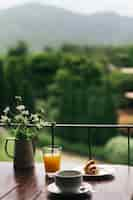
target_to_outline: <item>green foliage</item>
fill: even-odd
[[[63,151],[70,152],[78,154],[85,156],[88,156],[88,145],[85,144],[79,141],[80,142],[73,143],[69,141],[69,142],[65,140],[64,140],[60,137],[55,136],[55,144],[60,145],[63,147]],[[50,132],[49,134],[47,130],[44,131],[43,131],[39,134],[38,138],[38,142],[37,144],[39,148],[41,148],[45,146],[46,145],[52,144],[51,143],[51,137]],[[104,160],[104,147],[102,146],[98,147],[94,146],[92,148],[93,157],[103,160]],[[58,136],[58,133],[57,134]]]
[[[133,80],[132,75],[126,75],[121,73],[119,69],[125,66],[132,67],[133,48],[132,46],[110,47],[112,46],[101,47],[81,46],[68,44],[56,49],[52,48],[45,48],[42,52],[34,54],[29,52],[27,45],[20,41],[15,47],[9,49],[8,54],[0,62],[0,80],[1,90],[6,92],[1,92],[0,103],[0,110],[4,104],[8,104],[12,105],[14,102],[13,96],[22,96],[24,100],[24,103],[30,111],[34,112],[34,102],[40,101],[42,107],[44,106],[47,111],[47,119],[56,121],[62,123],[117,123],[117,110],[121,107],[125,107],[127,103],[124,98],[125,91],[133,91]],[[87,130],[77,129],[60,129],[57,134],[59,136],[67,141],[72,142],[87,144]],[[92,143],[98,145],[103,145],[112,137],[116,135],[116,130],[108,129],[100,129],[94,130],[90,129],[89,132],[92,136]],[[118,69],[113,71],[108,68],[108,63],[113,63]]]
[[[1,90],[0,95],[0,114],[4,108],[6,104],[7,94],[8,94],[7,91],[7,86],[5,78],[4,67],[4,63],[3,59],[0,58],[0,92]]]
[[[47,130],[43,130],[45,131],[41,131],[38,136],[38,140],[37,144],[39,148],[40,146],[40,148],[45,146],[46,145],[50,145],[51,143],[51,137],[50,132],[49,134]],[[59,137],[55,137],[55,144],[59,145],[63,145],[63,142]]]
[[[115,90],[116,89],[120,92],[122,93],[126,91],[132,91],[133,89],[133,75],[131,74],[127,74],[123,73],[118,70],[113,72],[112,72],[110,76],[110,77],[112,84],[112,88],[113,86]]]
[[[58,55],[50,51],[51,52],[44,52],[36,54],[33,56],[32,56],[30,64],[30,71],[31,79],[34,89],[34,94],[38,97],[45,98],[49,95],[48,94],[47,88],[49,84],[53,81],[56,70],[58,67]]]
[[[36,131],[41,129],[44,128],[47,123],[48,122],[44,121],[44,117],[42,114],[42,112],[39,112],[34,114],[27,109],[23,103],[22,97],[18,96],[16,97],[15,98],[15,102],[16,104],[14,110],[10,110],[12,109],[8,106],[3,110],[3,114],[0,117],[0,122],[4,124],[4,126],[9,127],[12,131],[17,139],[21,140],[25,139],[27,140],[32,139],[37,137]],[[11,124],[16,124],[15,126]],[[43,113],[44,115],[44,112]]]
[[[116,123],[117,116],[116,115],[116,109],[112,93],[113,91],[109,81],[105,80],[104,75],[104,65],[102,68],[102,64],[98,62],[94,62],[94,61],[87,58],[77,56],[67,55],[64,60],[64,67],[58,69],[55,78],[54,86],[53,84],[50,88],[49,87],[52,98],[48,99],[51,104],[51,110],[55,109],[56,106],[58,111],[55,117],[54,115],[53,119],[60,123]],[[87,134],[82,134],[84,130],[67,128],[68,129],[60,129],[60,133],[61,137],[69,141],[77,141],[82,140],[82,142],[87,143]],[[90,134],[93,134],[94,144],[103,145],[108,139],[116,134],[115,130],[100,129],[98,130],[89,130]],[[77,62],[79,65],[78,67]]]
[[[27,109],[33,110],[34,108],[34,101],[32,89],[32,84],[30,80],[30,75],[28,59],[26,57],[8,56],[10,57],[6,58],[6,67],[5,72],[6,72],[5,76],[7,84],[7,99],[8,105],[11,105],[11,107],[14,103],[14,97],[17,96],[22,96],[24,100],[25,105],[29,108]]]
[[[10,48],[8,51],[7,55],[10,56],[16,56],[14,57],[18,56],[16,57],[21,56],[26,56],[28,53],[28,48],[27,44],[23,41],[19,41],[16,46]]]
[[[71,92],[69,97],[68,93],[63,94],[62,99],[62,103],[58,106],[59,110],[59,115],[57,119],[58,122],[67,123],[96,123],[94,124],[101,123],[107,124],[110,123],[116,123],[117,118],[116,114],[116,110],[112,96],[111,92],[109,89],[105,90],[105,88],[100,88],[97,90],[93,88],[91,88],[91,89],[87,91],[83,91],[82,89],[75,91]],[[61,129],[60,133],[61,137],[65,138],[66,140],[73,141],[77,141],[81,140],[82,142],[87,143],[87,130],[80,129],[78,128],[75,129],[69,128],[65,129]],[[104,129],[91,129],[89,130],[89,134],[91,134],[93,138],[93,144],[102,145],[111,137],[115,136],[116,132],[115,128],[114,130],[110,129],[102,128]]]
[[[114,139],[109,140],[105,147],[105,158],[108,162],[118,164],[128,164],[128,144],[127,137],[118,136],[116,137],[112,138]],[[131,139],[130,141],[131,149],[130,148],[131,155],[130,153],[131,157],[131,165],[133,165],[133,153],[132,155],[133,147],[133,139]]]
[[[132,91],[133,91],[133,75],[131,74],[125,74],[121,72],[118,70],[115,71],[110,74],[110,79],[112,87],[114,92],[115,102],[117,102],[117,106],[120,108],[122,108],[127,107],[128,103],[128,101],[125,97],[125,92]]]

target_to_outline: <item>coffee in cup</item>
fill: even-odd
[[[59,171],[55,176],[55,182],[57,186],[60,190],[61,192],[66,193],[74,193],[78,192],[82,183],[83,179],[82,173],[80,171],[74,170],[65,170],[63,171]]]

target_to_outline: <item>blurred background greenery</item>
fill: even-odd
[[[19,95],[22,96],[27,107],[33,112],[41,108],[45,109],[45,119],[48,121],[55,121],[61,123],[102,123],[106,124],[111,123],[133,123],[133,100],[126,98],[125,93],[133,91],[133,74],[123,72],[123,68],[132,69],[133,63],[133,46],[123,46],[115,47],[109,46],[90,47],[67,44],[57,48],[46,48],[41,52],[30,52],[28,46],[24,41],[20,41],[17,45],[9,49],[5,55],[1,56],[0,61],[0,85],[1,89],[0,98],[0,114],[7,105],[14,106],[14,97]],[[92,135],[93,153],[94,157],[102,161],[127,164],[127,134],[126,130],[121,130],[102,128],[104,129],[90,129],[88,133]],[[62,145],[65,151],[88,156],[88,145],[87,130],[78,128],[56,128],[56,143]],[[50,130],[46,129],[38,133],[37,147],[39,148],[51,142]],[[3,144],[4,145],[5,138],[11,134],[9,130],[1,129],[0,136],[0,160],[8,160],[4,152]],[[131,150],[133,147],[133,139],[131,139]],[[12,153],[13,147],[11,144],[9,148]],[[40,156],[37,156],[35,160],[40,161]],[[132,160],[133,165],[133,157]]]

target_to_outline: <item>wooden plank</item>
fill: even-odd
[[[19,186],[17,185],[14,187],[13,187],[5,192],[4,194],[0,196],[0,200],[7,198],[5,197],[7,196],[14,190]]]
[[[9,192],[13,190],[18,186],[18,182],[17,184],[15,180],[14,181],[13,167],[12,163],[4,162],[0,162],[0,200],[2,196],[7,193],[11,193]]]
[[[28,171],[16,173],[14,172],[13,167],[10,171],[11,165],[10,166],[5,164],[7,163],[3,164],[5,167],[0,169],[3,169],[3,174],[4,179],[0,179],[0,185],[3,185],[1,189],[1,193],[0,200],[2,199],[7,200],[20,200],[37,199],[40,193],[41,193],[41,189],[40,188],[45,185],[45,179],[43,179],[44,175],[43,171],[44,169],[42,165],[38,166],[35,170]],[[12,186],[11,190],[7,190],[7,179],[10,181],[11,178],[12,179],[11,183],[16,183],[16,187]],[[0,167],[2,164],[2,163],[0,163]],[[0,171],[0,175],[2,172],[2,171]],[[10,179],[9,178],[10,176]],[[10,185],[11,187],[11,184]]]

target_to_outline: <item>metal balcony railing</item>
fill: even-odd
[[[127,133],[128,139],[127,138],[128,148],[128,165],[130,166],[131,157],[129,156],[131,156],[130,147],[130,129],[133,128],[133,124],[74,124],[70,123],[72,124],[66,123],[68,124],[58,123],[59,124],[50,123],[52,124],[47,126],[47,127],[51,127],[51,133],[52,143],[54,143],[55,129],[56,127],[60,127],[67,128],[67,127],[74,128],[81,128],[88,129],[88,151],[89,159],[93,158],[92,157],[92,151],[91,136],[89,130],[91,128],[125,128],[127,129]]]
[[[83,128],[88,130],[88,153],[90,160],[92,157],[92,151],[91,136],[89,130],[91,128],[125,128],[127,129],[127,133],[128,139],[127,138],[128,148],[128,165],[130,166],[131,157],[129,156],[131,156],[130,147],[130,129],[133,128],[133,124],[80,124],[74,123],[74,124],[72,123],[68,124],[70,123],[63,124],[65,123],[57,123],[57,124],[54,122],[50,122],[44,127],[48,127],[51,128],[51,142],[53,146],[54,144],[55,131],[56,127],[62,128],[61,127],[65,128],[69,127],[70,128]],[[2,123],[1,124],[0,122],[0,127],[2,127],[6,125]],[[16,126],[16,124],[12,124],[11,126]],[[30,128],[31,127],[34,126],[29,124]]]

